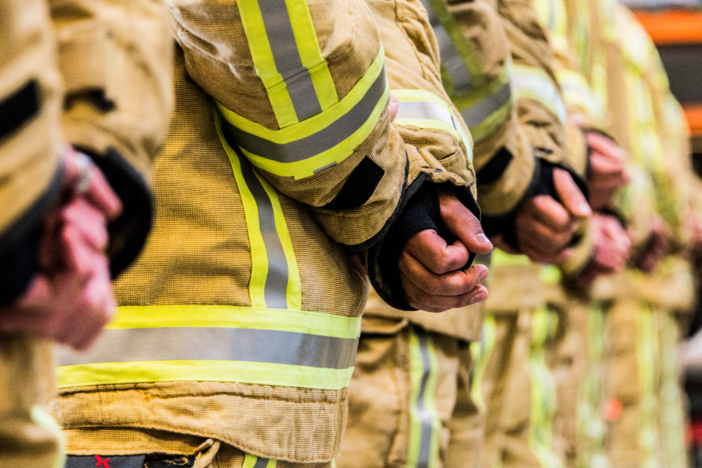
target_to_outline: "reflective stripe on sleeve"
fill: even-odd
[[[398,98],[399,104],[397,116],[393,121],[394,125],[407,126],[413,126],[424,129],[434,129],[443,131],[450,134],[457,139],[464,142],[469,160],[472,162],[473,157],[472,150],[472,142],[464,130],[460,121],[455,117],[452,106],[438,96],[430,92],[423,90],[396,89],[390,92]]]
[[[480,61],[470,43],[465,37],[455,19],[442,0],[421,0],[423,5],[426,9],[440,49],[442,76],[447,92],[452,95],[460,95],[471,91],[475,87],[483,85],[484,78]]]
[[[411,386],[409,452],[407,456],[407,468],[432,468],[438,465],[441,424],[440,418],[435,405],[434,397],[438,375],[438,364],[432,340],[422,328],[411,326],[409,336],[410,354]]]
[[[279,130],[270,130],[237,114],[217,102],[217,107],[224,118],[225,136],[232,147],[238,147],[254,166],[279,176],[294,177],[298,179],[311,176],[317,171],[344,161],[370,135],[385,108],[389,98],[389,90],[384,70],[384,53],[381,49],[366,73],[343,99],[315,116]]]
[[[565,123],[567,115],[565,106],[560,95],[559,89],[548,74],[544,70],[540,68],[522,65],[514,65],[514,81],[517,95],[517,99],[527,99],[534,100],[542,104],[557,116],[560,121]]]
[[[474,92],[456,99],[455,103],[468,127],[475,142],[479,142],[494,132],[510,116],[513,109],[514,102],[512,88],[512,66],[511,57],[508,56],[500,75],[484,87],[476,90]]]
[[[557,79],[561,87],[563,95],[564,101],[569,104],[580,108],[591,117],[599,121],[603,120],[603,113],[597,100],[584,76],[578,72],[570,70],[562,70],[556,72]]]
[[[509,117],[513,108],[511,80],[511,56],[508,55],[500,75],[492,80],[487,81],[481,65],[473,47],[442,0],[421,0],[427,10],[439,45],[441,58],[442,78],[446,89],[470,131],[473,141],[478,142],[487,137]]]
[[[59,367],[58,371],[59,387],[146,382],[183,381],[218,381],[328,389],[339,389],[348,386],[353,369],[360,328],[360,319],[306,311],[262,309],[233,306],[128,306],[118,308],[116,318],[89,352],[81,355],[65,349],[58,350]]]
[[[263,82],[280,127],[283,128],[314,116],[336,103],[338,99],[334,83],[326,62],[321,53],[307,3],[303,0],[250,0],[237,3],[251,51],[257,74]]]

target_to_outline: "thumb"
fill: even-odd
[[[553,173],[555,190],[563,206],[574,216],[578,218],[584,218],[591,215],[592,211],[585,197],[568,172],[560,168],[556,168]]]
[[[484,233],[480,222],[476,216],[466,207],[460,202],[456,196],[445,190],[438,189],[441,216],[444,223],[448,230],[458,238],[470,252],[481,254],[486,254],[492,251],[493,245]]]

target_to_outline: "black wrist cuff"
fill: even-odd
[[[587,200],[589,197],[589,189],[586,180],[574,171],[568,167],[555,164],[536,156],[534,172],[531,183],[522,199],[509,214],[497,217],[493,217],[485,216],[483,224],[487,237],[501,235],[507,244],[515,250],[519,250],[518,245],[515,226],[515,221],[516,215],[525,201],[533,197],[540,195],[546,195],[553,198],[560,203],[560,198],[557,194],[554,181],[554,169],[559,168],[565,170],[569,173],[580,190]],[[573,238],[574,243],[578,243],[579,235]]]
[[[108,225],[110,241],[107,251],[110,262],[111,275],[114,280],[135,261],[145,244],[152,225],[153,213],[153,202],[150,190],[140,173],[124,160],[118,151],[109,147],[105,154],[99,156],[91,155],[93,160],[103,173],[110,185],[122,202],[123,208],[122,214]],[[78,148],[79,151],[90,153]]]
[[[437,192],[437,185],[430,183],[423,183],[420,187],[413,190],[397,219],[381,242],[370,250],[368,259],[370,280],[376,291],[383,300],[395,309],[404,310],[416,310],[407,303],[401,283],[400,271],[398,266],[400,257],[409,239],[418,232],[429,229],[433,229],[449,244],[455,241],[456,237],[448,231],[441,218],[439,200]],[[453,191],[462,203],[467,207],[480,219],[480,212],[477,204],[470,193],[470,189],[465,187],[460,188],[449,184],[442,184],[441,186]],[[476,255],[472,252],[464,268],[470,267]]]
[[[38,260],[39,241],[44,227],[43,223],[47,213],[54,205],[61,194],[64,174],[63,168],[59,167],[47,189],[31,207],[4,232],[0,237],[0,305],[8,305],[22,295],[39,269]]]

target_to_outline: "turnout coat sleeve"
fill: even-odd
[[[518,124],[513,87],[514,77],[510,46],[503,22],[494,3],[482,0],[427,0],[427,4],[436,20],[435,28],[441,49],[443,82],[451,97],[472,133],[475,143],[474,153],[481,210],[485,217],[497,217],[504,216],[513,211],[528,193],[536,166],[533,152]]]
[[[36,268],[36,248],[43,217],[55,200],[60,188],[61,172],[59,164],[59,150],[61,139],[59,128],[60,110],[60,82],[56,67],[54,38],[51,32],[48,10],[42,0],[7,0],[0,7],[0,202],[3,206],[0,210],[0,303],[12,300],[23,292]]]
[[[57,41],[59,66],[65,89],[63,104],[62,127],[66,141],[78,149],[92,156],[122,201],[124,208],[122,216],[110,225],[111,242],[108,249],[113,277],[118,275],[136,258],[146,240],[151,225],[152,205],[149,183],[153,160],[163,144],[173,106],[173,96],[171,79],[173,42],[167,8],[161,0],[48,0]]]
[[[402,130],[390,122],[387,102],[397,69],[391,64],[390,51],[383,48],[374,16],[367,4],[361,0],[339,1],[318,0],[282,2],[229,2],[175,0],[171,5],[178,42],[185,52],[186,66],[190,77],[212,97],[223,137],[231,140],[233,148],[249,159],[259,174],[284,194],[307,205],[318,223],[330,237],[352,251],[366,251],[384,237],[406,202],[425,181],[449,184],[468,198],[474,198],[474,171],[465,156],[471,145],[469,137],[453,139],[450,146],[442,145],[441,135],[433,145],[419,146],[406,138],[413,130]],[[451,109],[438,98],[437,103],[450,117]],[[451,126],[454,134],[467,131]]]

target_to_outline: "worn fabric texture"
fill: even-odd
[[[397,467],[410,465],[439,466],[481,466],[482,440],[482,416],[472,399],[470,386],[471,354],[467,341],[425,330],[408,322],[375,317],[369,320],[360,342],[355,371],[349,389],[349,422],[337,461],[338,467]]]

